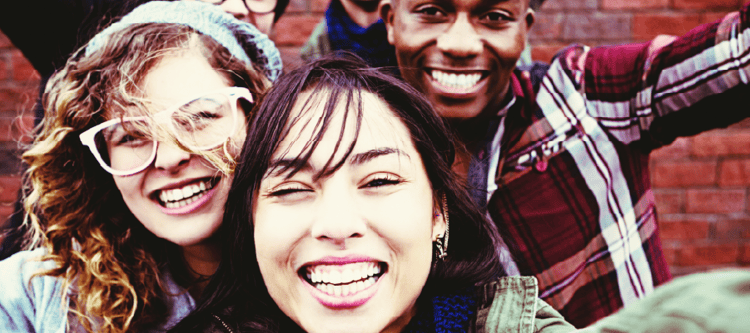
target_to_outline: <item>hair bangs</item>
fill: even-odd
[[[355,88],[342,89],[338,85],[334,85],[325,76],[302,91],[310,93],[303,101],[301,96],[293,105],[301,104],[298,113],[290,115],[279,142],[286,140],[289,135],[297,134],[292,142],[299,140],[306,140],[301,153],[282,164],[268,168],[279,174],[285,174],[289,179],[306,166],[325,135],[330,131],[338,131],[338,140],[328,160],[312,178],[316,181],[321,178],[329,176],[342,167],[353,151],[357,141],[361,127],[363,105],[361,93],[361,89]],[[349,124],[354,116],[354,134],[348,143],[344,138]],[[332,128],[332,121],[337,112],[343,112],[340,129]],[[312,133],[309,138],[302,138],[304,129],[313,125]],[[315,117],[312,113],[322,105],[323,113],[320,117]],[[302,122],[307,122],[302,125],[303,130],[291,131],[294,126]],[[338,154],[340,149],[345,149],[344,154]],[[288,155],[288,150],[280,154],[283,156]]]

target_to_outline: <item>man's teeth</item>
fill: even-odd
[[[381,268],[379,264],[372,262],[362,262],[344,265],[319,265],[307,267],[306,275],[309,281],[318,289],[330,295],[337,296],[345,296],[356,293],[367,288],[376,282],[381,272]]]
[[[431,70],[432,78],[440,84],[446,86],[456,88],[470,88],[477,84],[481,78],[482,75],[480,73],[470,74],[462,74],[448,73],[438,70]]]
[[[159,198],[163,202],[165,207],[170,208],[178,208],[190,204],[204,195],[206,191],[210,190],[214,186],[214,182],[210,181],[201,181],[200,183],[187,185],[181,188],[161,191]]]

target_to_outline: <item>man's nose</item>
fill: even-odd
[[[459,13],[456,17],[455,21],[451,23],[447,30],[440,35],[437,39],[437,48],[449,56],[457,58],[464,58],[476,56],[482,52],[483,46],[480,36],[475,29],[467,14]]]

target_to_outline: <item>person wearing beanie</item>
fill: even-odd
[[[0,30],[22,53],[40,75],[39,96],[32,110],[35,124],[41,122],[44,113],[41,100],[47,81],[54,72],[62,67],[72,53],[110,23],[128,13],[139,5],[154,0],[76,0],[72,1],[49,0],[45,1],[7,1],[0,6]],[[216,6],[240,20],[253,24],[264,34],[268,34],[285,11],[290,0],[201,0]],[[21,235],[27,230],[23,223],[23,208],[20,201],[20,193],[14,211],[8,221],[0,221],[0,260],[6,258],[19,250],[24,240]]]
[[[26,176],[29,192],[24,202],[28,230],[26,249],[0,262],[0,331],[5,332],[154,332],[168,329],[200,304],[203,291],[217,267],[221,241],[226,237],[221,228],[228,188],[234,175],[235,159],[243,143],[253,104],[281,72],[281,58],[274,44],[251,24],[240,21],[213,5],[200,2],[171,2],[153,1],[138,7],[118,22],[103,30],[78,52],[50,80],[43,97],[46,114],[33,144],[22,157],[29,167]]]

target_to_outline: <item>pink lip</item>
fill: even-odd
[[[203,196],[197,200],[189,204],[182,207],[176,208],[168,208],[161,205],[157,203],[162,212],[169,215],[182,215],[191,213],[199,208],[205,204],[213,197],[217,190],[219,184],[217,183],[213,188],[205,192]]]
[[[374,284],[356,293],[343,296],[336,296],[325,293],[309,283],[305,279],[300,276],[299,278],[312,297],[314,298],[324,306],[335,309],[344,309],[357,307],[366,303],[375,296],[380,285],[381,280],[385,274],[382,274]],[[343,257],[325,257],[310,263],[305,264],[303,267],[318,265],[342,265],[363,262],[372,262],[377,260],[364,256],[352,255]]]

